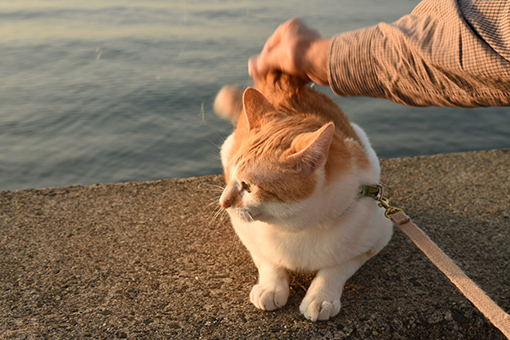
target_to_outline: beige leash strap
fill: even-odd
[[[408,216],[400,209],[390,205],[388,199],[383,196],[383,187],[380,185],[367,185],[359,187],[358,198],[371,197],[379,202],[379,206],[385,208],[385,216],[393,221],[423,252],[458,288],[464,295],[468,299],[510,340],[510,316],[503,310],[456,265],[418,226],[414,224]]]
[[[503,310],[456,265],[419,227],[415,225],[407,215],[401,210],[389,206],[387,199],[381,197],[387,204],[380,203],[388,210],[386,216],[390,218],[423,252],[458,288],[464,295],[468,299],[510,340],[510,316]],[[388,207],[394,209],[389,212]]]

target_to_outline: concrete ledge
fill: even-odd
[[[226,217],[215,213],[223,176],[136,183],[77,186],[39,190],[0,192],[0,339],[72,338],[189,339],[504,339],[503,335],[485,319],[399,230],[385,249],[362,268],[348,281],[343,297],[341,314],[327,322],[310,323],[299,314],[298,306],[312,277],[294,274],[291,285],[291,296],[286,307],[276,312],[259,312],[249,302],[249,292],[258,275],[249,255],[235,235]],[[510,311],[510,149],[383,160],[383,184],[392,203],[405,209],[418,225],[506,311]]]

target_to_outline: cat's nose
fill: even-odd
[[[236,187],[233,185],[228,185],[223,192],[220,198],[219,202],[222,208],[227,209],[234,205],[236,201],[236,194],[238,193]]]
[[[220,204],[222,208],[227,209],[231,207],[232,205],[232,199],[228,198],[226,199],[223,197],[221,197],[220,200]]]

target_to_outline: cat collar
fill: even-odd
[[[375,185],[368,185],[360,186],[358,194],[358,198],[370,197],[376,199],[382,197],[383,192],[383,188],[381,185],[377,184]]]
[[[385,197],[383,197],[383,187],[378,184],[375,185],[370,185],[360,186],[358,194],[358,198],[370,197],[378,201],[380,207],[384,207],[386,211],[385,210],[385,215],[387,218],[391,218],[390,215],[398,211],[402,211],[403,210],[389,205],[389,200]]]

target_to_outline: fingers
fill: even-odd
[[[252,78],[257,79],[260,77],[260,73],[259,73],[257,65],[258,59],[260,55],[251,56],[248,62],[248,70],[249,74]]]
[[[267,40],[265,44],[261,53],[257,55],[253,56],[249,59],[248,64],[249,75],[255,79],[257,79],[263,76],[268,73],[270,69],[278,68],[274,61],[278,56],[276,55],[278,51],[276,50],[281,41],[284,34],[289,23],[292,19],[285,23],[280,25],[275,31]]]
[[[297,32],[299,27],[302,23],[299,19],[293,18],[280,25],[275,31],[267,40],[260,54],[251,57],[248,62],[249,75],[256,79],[265,75],[272,69],[276,69],[289,72],[288,64],[293,61],[290,61],[288,55],[288,49],[292,48],[291,44],[288,43]]]
[[[248,64],[249,73],[255,80],[264,76],[272,70],[277,70],[288,71],[284,64],[282,67],[282,62],[285,63],[285,56],[282,55],[281,47],[277,45],[272,48],[262,51],[261,54],[251,57]]]
[[[255,79],[258,79],[266,75],[270,71],[274,69],[285,70],[285,68],[282,68],[280,63],[282,60],[281,51],[278,50],[281,49],[277,46],[272,47],[274,48],[269,49],[265,49],[258,55],[253,56],[249,59],[248,64],[249,75]]]
[[[268,39],[265,44],[260,54],[251,57],[248,62],[249,74],[256,80],[261,78],[272,70],[279,70],[301,78],[306,81],[310,80],[309,74],[316,73],[309,67],[315,65],[306,59],[307,52],[313,42],[320,40],[320,34],[315,30],[306,26],[300,19],[294,18],[280,25]]]

